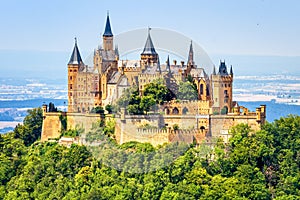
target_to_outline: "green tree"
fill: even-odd
[[[23,123],[23,125],[17,125],[15,129],[14,130],[14,134],[15,138],[19,138],[23,140],[25,145],[30,145],[40,138],[41,137],[42,125],[43,121],[42,110],[41,108],[35,108],[31,110],[28,110],[28,115],[24,118]]]
[[[157,79],[150,83],[145,86],[144,93],[143,95],[146,96],[151,96],[155,100],[157,104],[161,104],[165,101],[169,101],[172,100],[173,96],[172,94],[165,84],[163,79]]]
[[[186,82],[180,82],[179,85],[178,91],[177,98],[181,100],[197,100],[198,98],[198,94],[197,89],[194,84],[188,81],[184,81]]]

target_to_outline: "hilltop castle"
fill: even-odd
[[[191,140],[214,136],[223,137],[226,142],[231,135],[228,131],[231,127],[240,123],[248,123],[253,129],[258,130],[265,121],[266,113],[266,107],[263,105],[257,108],[255,112],[249,112],[248,109],[238,105],[232,98],[233,77],[234,75],[232,65],[229,70],[224,62],[220,62],[218,69],[214,67],[212,75],[208,75],[203,68],[197,65],[194,61],[194,54],[192,42],[187,45],[187,62],[182,61],[178,64],[176,60],[171,64],[168,56],[166,64],[161,64],[159,56],[155,49],[149,29],[143,51],[141,52],[139,60],[120,60],[119,55],[118,48],[114,46],[114,38],[111,26],[109,15],[107,15],[106,23],[104,32],[102,36],[103,41],[102,46],[94,51],[93,66],[85,65],[81,57],[76,38],[73,51],[70,59],[68,63],[68,113],[54,113],[48,112],[46,104],[43,106],[44,114],[44,119],[42,136],[42,140],[58,137],[61,129],[60,115],[67,116],[67,120],[68,128],[73,128],[77,125],[79,125],[87,130],[91,128],[91,124],[99,119],[99,115],[91,113],[92,109],[98,106],[103,106],[114,104],[122,95],[126,89],[136,85],[141,96],[146,85],[159,78],[163,79],[167,87],[172,91],[176,91],[180,82],[184,81],[190,76],[197,87],[198,98],[192,101],[174,101],[166,102],[159,107],[163,114],[152,115],[151,117],[143,115],[129,116],[124,109],[120,114],[115,116],[116,124],[116,137],[119,143],[122,143],[133,140],[145,142],[150,142],[155,145],[181,139],[191,141]],[[138,126],[143,120],[157,128],[142,133]],[[179,125],[180,131],[171,130],[171,127],[175,124]],[[160,130],[162,127],[167,128],[165,131]],[[178,137],[180,132],[183,137]],[[132,131],[135,127],[137,131]]]

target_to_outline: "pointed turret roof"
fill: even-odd
[[[105,29],[103,35],[104,36],[108,37],[112,37],[113,36],[110,23],[109,14],[110,13],[107,13],[107,17]]]
[[[167,63],[166,69],[170,74],[171,71],[169,58],[169,54],[166,62],[166,65]]]
[[[148,36],[145,44],[144,49],[142,53],[142,54],[153,55],[157,55],[157,54],[154,47],[150,34],[150,32],[151,28],[148,28]]]
[[[224,62],[220,61],[219,71],[218,74],[223,76],[224,75],[228,75],[226,63],[225,65],[225,59]]]
[[[190,46],[188,58],[188,64],[194,64],[194,60],[193,57],[194,59],[194,54],[193,49],[192,42],[191,40]]]
[[[212,75],[216,75],[216,70],[215,66],[213,67],[213,71]]]
[[[118,45],[116,45],[115,48],[115,55],[119,57],[119,52]]]
[[[230,73],[232,76],[233,74],[233,68],[231,64]]]
[[[73,51],[70,59],[68,64],[78,65],[82,63],[83,63],[79,50],[77,44],[77,40],[75,37],[75,43]]]
[[[161,69],[159,57],[158,58],[157,67],[156,71],[160,73],[161,75]]]

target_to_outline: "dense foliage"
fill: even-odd
[[[159,79],[158,79],[146,85],[144,91],[143,95],[140,95],[138,88],[134,87],[127,89],[123,94],[121,98],[117,101],[117,105],[119,108],[126,107],[128,113],[133,114],[148,114],[146,113],[150,111],[155,111],[156,105],[161,104],[165,101],[168,101],[172,99],[174,95],[172,93],[163,83],[163,80]]]
[[[40,130],[39,117],[39,110],[32,111],[24,122],[24,131],[20,132],[20,126],[13,132],[0,136],[0,182],[0,199],[152,199],[286,199],[299,199],[300,193],[300,116],[290,116],[277,120],[273,123],[266,124],[261,131],[253,133],[247,125],[238,125],[231,130],[233,136],[228,144],[224,145],[222,141],[216,141],[214,148],[204,145],[187,147],[182,155],[168,156],[170,154],[158,154],[159,151],[165,152],[175,147],[181,148],[180,144],[165,145],[155,148],[150,145],[133,142],[120,145],[114,144],[116,149],[108,148],[106,144],[101,148],[100,157],[95,156],[94,152],[89,150],[86,146],[73,145],[69,148],[50,142],[33,142],[38,138],[35,131]],[[118,169],[107,164],[103,161],[113,161],[117,159],[123,159],[124,166]],[[99,135],[112,135],[114,122],[110,121],[104,133],[104,128],[100,129]],[[157,167],[155,170],[137,171],[143,167],[148,167],[150,162]],[[158,162],[171,160],[170,164],[164,165]]]

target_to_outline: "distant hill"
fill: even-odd
[[[0,63],[1,72],[0,77],[34,78],[61,79],[67,77],[67,64],[69,57],[70,59],[71,52],[36,51],[8,50],[0,50],[0,54],[1,64]],[[213,62],[216,66],[219,64],[220,59],[225,60],[228,65],[233,65],[235,75],[257,75],[284,74],[300,75],[300,71],[298,69],[300,65],[300,58],[291,56],[266,56],[244,55],[211,54],[210,57]],[[84,60],[93,52],[88,52],[82,51],[82,55]],[[119,58],[123,60],[127,58]]]
[[[65,101],[67,104],[67,100],[65,99],[31,99],[29,100],[20,100],[4,101],[0,101],[0,108],[32,108],[41,107],[44,103],[48,104],[51,102],[55,104],[55,106],[63,106]]]

